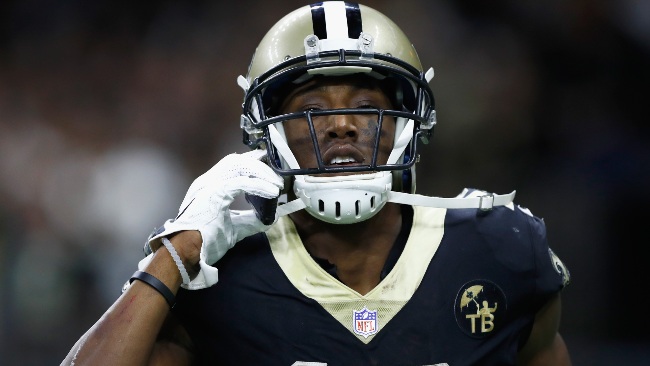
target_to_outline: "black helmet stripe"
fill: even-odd
[[[326,24],[325,19],[325,10],[322,2],[318,2],[320,3],[315,3],[311,5],[312,20],[314,33],[319,39],[323,39],[327,38]]]
[[[348,38],[355,39],[359,37],[362,30],[362,25],[360,9],[357,3],[334,1],[328,1],[311,4],[311,9],[313,28],[314,34],[320,39],[328,39],[328,33],[334,33],[339,36],[346,33]],[[331,17],[335,14],[341,13],[345,10],[346,23],[332,22],[331,19],[338,19]],[[327,19],[331,21],[328,23]]]
[[[348,29],[348,37],[353,39],[357,39],[360,35],[362,30],[362,24],[361,15],[358,3],[346,3],[346,13]]]

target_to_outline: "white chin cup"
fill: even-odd
[[[392,187],[392,172],[384,171],[365,174],[359,174],[329,177],[301,175],[295,177],[294,192],[306,205],[305,209],[313,216],[323,221],[334,224],[351,224],[360,222],[371,218],[384,206],[388,199],[388,195]]]

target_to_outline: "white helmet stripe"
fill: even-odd
[[[271,141],[279,153],[281,157],[285,160],[291,169],[301,169],[291,150],[284,139],[274,125],[269,125],[268,127]]]
[[[345,10],[345,6],[343,2],[324,2],[323,6],[325,11],[325,20],[326,24],[327,38],[348,38],[348,30],[346,18]]]
[[[361,16],[358,4],[354,3],[348,3],[341,1],[328,1],[320,3],[313,4],[311,8],[313,26],[315,35],[320,39],[343,39],[348,38],[357,39],[362,31],[361,20]]]
[[[413,129],[414,121],[409,119],[405,126],[400,135],[395,142],[393,149],[388,159],[387,164],[396,164],[397,160],[402,154],[408,144],[411,140],[413,135]]]

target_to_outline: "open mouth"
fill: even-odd
[[[326,150],[323,156],[323,163],[332,166],[339,167],[360,165],[364,162],[365,158],[361,152],[356,148],[348,144],[340,145],[334,146]]]
[[[332,159],[329,164],[332,165],[343,165],[341,166],[350,165],[355,165],[357,162],[358,164],[357,160],[350,156],[339,156]]]

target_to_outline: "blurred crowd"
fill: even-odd
[[[7,0],[0,3],[0,365],[57,365],[76,341],[113,302],[143,256],[142,247],[149,232],[175,213],[191,181],[228,153],[246,151],[238,125],[243,94],[234,80],[245,72],[258,41],[277,19],[307,1],[288,0],[280,3],[258,0],[173,2]],[[454,196],[467,186],[503,193],[517,189],[516,201],[547,221],[551,246],[570,269],[573,281],[565,292],[562,331],[577,365],[635,364],[650,359],[650,316],[645,316],[645,287],[650,281],[647,262],[650,172],[650,140],[646,108],[650,81],[650,2],[639,0],[548,0],[544,1],[412,0],[403,1],[375,0],[362,2],[388,15],[399,24],[415,45],[425,67],[433,66],[436,74],[432,82],[439,120],[432,142],[424,147],[418,169],[418,194]]]

